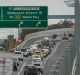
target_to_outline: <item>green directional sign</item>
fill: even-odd
[[[0,28],[11,28],[9,27],[16,28],[20,27],[25,28],[23,27],[28,28],[44,28],[48,26],[48,7],[46,6],[9,6],[7,7],[3,6],[5,7],[0,7]]]

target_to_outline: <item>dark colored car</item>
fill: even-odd
[[[17,71],[17,65],[14,61],[13,64],[13,71]]]
[[[24,75],[38,75],[38,71],[36,67],[33,65],[28,65],[24,67]]]
[[[52,37],[54,40],[58,35],[57,34],[53,34]]]

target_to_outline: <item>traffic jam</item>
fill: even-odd
[[[24,47],[19,50],[16,49],[13,53],[11,53],[5,52],[3,48],[0,48],[0,75],[3,75],[6,71],[6,75],[17,75],[14,73],[18,71],[18,67],[20,68],[22,67],[19,67],[22,62],[24,62],[24,57],[26,60],[29,56],[31,60],[30,63],[30,64],[25,64],[23,67],[23,75],[44,75],[44,69],[43,71],[44,65],[46,63],[44,63],[47,57],[51,56],[50,55],[53,51],[58,42],[61,42],[63,40],[67,40],[69,41],[69,44],[72,45],[72,40],[71,38],[68,40],[68,36],[71,37],[73,37],[72,33],[71,35],[70,33],[67,37],[66,35],[62,36],[64,37],[58,36],[58,34],[53,34],[52,36],[48,37],[49,36],[44,37],[40,40],[33,41],[35,42],[31,44],[27,47]],[[21,74],[16,74],[19,75]],[[25,62],[27,63],[27,61]]]

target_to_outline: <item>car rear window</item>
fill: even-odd
[[[36,66],[40,66],[40,64],[33,64]]]
[[[21,52],[15,52],[15,54],[21,54]]]

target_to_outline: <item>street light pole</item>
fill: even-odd
[[[21,31],[20,33],[21,30],[20,26],[21,28],[21,24],[23,24],[22,20],[19,24],[18,35],[20,35]]]
[[[20,29],[21,25],[22,24],[23,24],[22,20],[19,24],[18,35],[18,39],[21,32],[21,27]]]
[[[76,68],[77,66],[76,73],[75,75],[80,75],[80,10],[79,6],[80,8],[79,4],[79,0],[75,0],[75,48],[77,59],[77,63]]]

